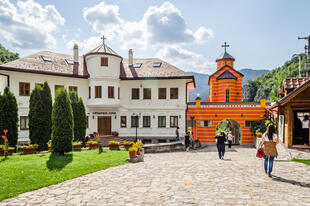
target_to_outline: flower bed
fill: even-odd
[[[23,154],[32,154],[36,153],[37,147],[38,149],[38,145],[36,144],[31,144],[29,145],[23,145],[22,148],[23,150]]]
[[[109,149],[112,150],[120,150],[120,142],[114,141],[109,141]]]
[[[82,148],[82,142],[73,142],[73,150],[76,151],[80,151]]]
[[[15,149],[14,147],[9,147],[8,150],[8,154],[11,155],[14,153]],[[0,156],[3,156],[4,154],[4,152],[3,145],[0,145]]]
[[[134,145],[134,142],[132,141],[125,141],[124,143],[124,147],[126,150],[130,150],[128,149]]]
[[[98,148],[98,142],[96,141],[89,141],[87,142],[89,149],[94,149]]]

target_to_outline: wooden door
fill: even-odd
[[[107,135],[111,135],[111,116],[100,116],[102,117],[98,117],[98,133],[100,136]]]

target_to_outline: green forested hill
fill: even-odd
[[[14,53],[10,52],[6,49],[0,44],[0,65],[11,61],[15,60],[19,58],[19,54],[18,53]]]
[[[242,97],[244,102],[249,102],[253,101],[258,102],[261,98],[265,98],[268,102],[278,101],[278,88],[282,83],[285,78],[292,77],[298,77],[298,69],[299,63],[298,56],[284,63],[284,65],[264,74],[252,80],[248,81],[248,83],[243,86]],[[302,76],[305,76],[304,67],[305,56],[302,59],[302,67],[301,65]]]

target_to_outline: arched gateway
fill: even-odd
[[[231,131],[234,138],[232,143],[235,144],[240,144],[241,140],[241,127],[237,120],[229,119],[224,119],[223,121],[219,122],[216,128],[216,131],[217,135],[218,133],[223,131],[224,132],[227,134],[230,130]]]
[[[264,101],[258,102],[242,102],[242,82],[243,74],[234,69],[234,63],[235,59],[229,54],[226,51],[227,44],[223,45],[225,49],[224,53],[216,60],[217,64],[217,71],[211,75],[210,75],[208,83],[210,89],[209,96],[206,101],[202,101],[199,97],[196,98],[196,102],[189,102],[187,112],[187,124],[188,128],[192,129],[194,133],[194,137],[200,140],[201,143],[215,143],[216,128],[223,120],[227,120],[236,126],[238,124],[240,129],[238,139],[240,144],[254,144],[254,136],[251,127],[252,121],[263,120],[265,112],[265,105]]]

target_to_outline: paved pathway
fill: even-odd
[[[104,170],[48,187],[22,194],[15,198],[8,199],[1,202],[0,206],[8,205],[12,206],[17,205],[88,205],[120,205],[124,206],[149,205],[168,206],[191,205],[279,205],[310,205],[310,166],[299,163],[284,161],[276,161],[274,167],[274,178],[268,178],[263,171],[263,161],[255,158],[256,149],[237,147],[225,154],[226,160],[219,160],[213,146],[197,152],[184,152],[153,154],[145,154],[145,163],[128,164]]]

